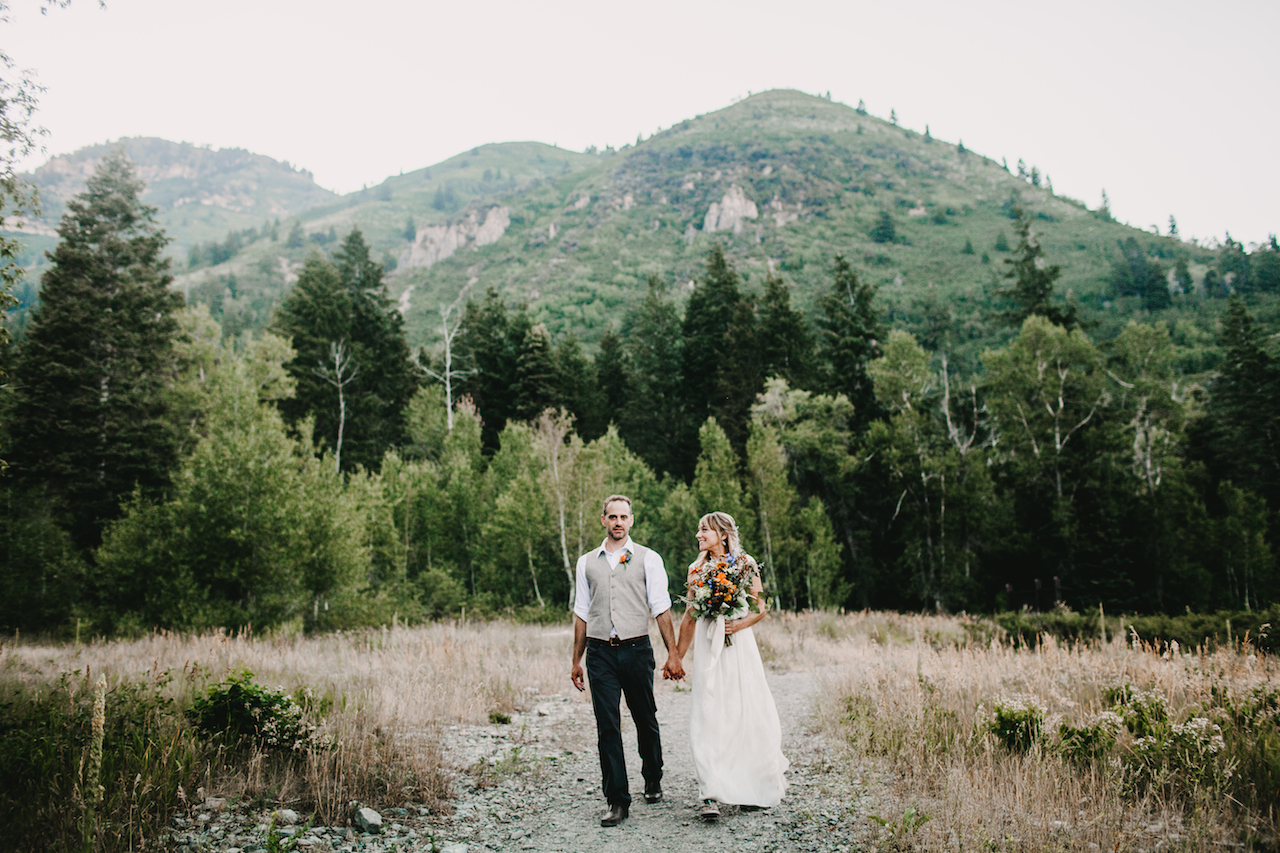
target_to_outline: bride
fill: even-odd
[[[678,634],[677,653],[681,660],[692,644],[694,651],[690,738],[704,819],[719,817],[719,803],[766,808],[778,804],[787,785],[784,775],[790,763],[781,751],[781,726],[752,629],[767,614],[757,563],[740,548],[735,520],[724,512],[712,512],[700,519],[697,537],[701,553],[689,569],[686,600],[689,604]],[[709,583],[732,574],[746,587],[749,607],[698,619]]]

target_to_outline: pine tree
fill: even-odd
[[[525,421],[533,420],[546,409],[558,406],[560,399],[554,349],[545,325],[538,323],[528,330],[520,348],[516,363],[515,380],[510,390],[512,397],[512,417]]]
[[[962,250],[962,254],[971,255],[975,254],[975,250],[970,238],[966,237],[966,241],[964,246]]]
[[[557,380],[557,405],[564,408],[573,415],[575,432],[585,441],[590,441],[604,434],[610,423],[604,400],[595,372],[595,364],[586,357],[575,335],[571,332],[555,350],[554,362]]]
[[[1176,260],[1174,269],[1175,273],[1175,278],[1178,284],[1182,289],[1184,293],[1191,293],[1193,282],[1186,255],[1181,253]]]
[[[376,470],[386,450],[406,440],[404,413],[419,383],[404,336],[402,319],[382,288],[383,267],[371,259],[367,245],[357,228],[346,237],[331,262],[317,253],[308,258],[298,280],[278,310],[271,327],[278,333],[292,339],[296,355],[287,367],[297,384],[297,396],[282,403],[282,410],[292,425],[311,415],[315,418],[314,438],[324,446],[335,447],[340,428],[343,436],[342,469],[353,470],[357,465]],[[331,362],[338,346],[350,359],[347,371],[356,377],[341,390],[345,413],[339,405],[339,392],[326,375],[336,367]]]
[[[780,276],[770,274],[765,280],[765,293],[759,307],[759,352],[764,377],[781,376],[793,387],[810,387],[813,368],[814,347],[812,334],[802,314],[791,307],[790,290]]]
[[[595,372],[606,422],[617,425],[621,433],[627,408],[636,403],[629,355],[618,333],[610,326],[601,337],[598,354],[595,360]]]
[[[370,249],[359,230],[353,229],[333,256],[344,287],[352,297],[351,341],[354,354],[367,373],[361,386],[365,393],[354,398],[353,429],[344,455],[352,456],[352,463],[376,469],[387,449],[403,444],[406,438],[404,419],[405,409],[421,381],[406,340],[402,316],[386,293],[383,282],[384,266],[370,257]]]
[[[1213,438],[1211,452],[1217,459],[1216,467],[1220,476],[1264,496],[1272,508],[1280,507],[1280,435],[1275,427],[1280,421],[1280,364],[1266,346],[1267,332],[1260,328],[1238,294],[1230,297],[1222,322],[1220,342],[1224,352],[1223,362],[1211,388],[1209,412]]]
[[[629,385],[634,391],[634,398],[619,397],[625,407],[623,414],[613,416],[627,445],[657,472],[683,473],[682,443],[686,435],[688,416],[685,407],[687,402],[682,392],[683,334],[681,319],[674,305],[666,298],[667,288],[655,274],[649,278],[645,300],[638,310],[629,315],[621,337],[628,357],[622,361],[624,375],[630,375]],[[605,362],[598,361],[600,375],[604,377]]]
[[[1108,222],[1112,221],[1109,196],[1104,188],[1101,192],[1101,199],[1099,207],[1094,213],[1098,218]]]
[[[689,424],[702,422],[714,415],[735,446],[745,448],[749,410],[763,384],[760,376],[755,317],[751,306],[740,292],[738,274],[725,258],[722,248],[718,243],[709,254],[705,272],[687,304],[683,327],[682,393]],[[690,473],[695,452],[692,435],[685,435],[683,473]]]
[[[873,384],[867,372],[868,363],[880,355],[880,342],[884,339],[885,331],[873,307],[875,287],[861,282],[843,255],[835,255],[831,288],[819,298],[820,315],[818,320],[820,353],[823,362],[825,390],[831,394],[843,394],[853,404],[858,428],[863,427],[878,415],[878,407],[875,400]]]
[[[893,243],[896,239],[896,231],[894,222],[891,214],[887,211],[881,211],[878,217],[876,224],[870,233],[871,239],[877,243]]]
[[[521,312],[513,318],[495,289],[490,287],[481,301],[468,300],[456,346],[459,362],[468,365],[471,372],[463,390],[478,411],[482,424],[483,445],[488,452],[498,448],[498,436],[512,412],[511,388],[514,383],[519,350],[529,326],[527,316]]]
[[[1045,262],[1042,246],[1031,233],[1031,220],[1025,209],[1019,205],[1014,206],[1016,218],[1015,232],[1020,239],[1013,258],[1004,260],[1009,268],[1004,277],[1012,282],[1009,286],[998,290],[996,294],[1013,303],[1014,307],[1000,315],[1007,322],[1020,327],[1027,316],[1038,315],[1047,318],[1053,323],[1070,329],[1079,325],[1074,306],[1063,307],[1053,304],[1054,284],[1061,274],[1060,265],[1049,265]]]
[[[15,397],[8,426],[12,442],[13,473],[24,487],[38,490],[59,506],[76,547],[87,550],[99,544],[103,524],[119,515],[119,501],[137,488],[146,495],[164,489],[177,459],[176,434],[166,422],[165,391],[176,364],[171,340],[177,329],[174,313],[181,305],[181,296],[170,290],[169,260],[160,255],[169,239],[154,221],[155,210],[138,201],[143,188],[123,150],[116,149],[101,161],[83,193],[68,203],[59,228],[61,241],[50,256],[51,268],[43,275],[42,303],[17,354]]]
[[[1176,239],[1180,237],[1177,222],[1175,216],[1171,214],[1169,217],[1168,236]]]

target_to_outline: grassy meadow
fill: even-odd
[[[965,850],[1270,848],[1274,843],[1274,809],[1280,789],[1280,700],[1274,659],[1246,643],[1195,650],[1124,637],[1067,644],[1044,635],[1035,646],[1012,644],[993,622],[958,617],[809,613],[776,615],[757,629],[763,655],[773,669],[811,669],[819,680],[818,705],[805,725],[830,736],[830,764],[853,793],[844,820],[861,821],[882,849]],[[445,725],[485,722],[491,713],[516,711],[538,694],[566,692],[569,634],[566,628],[495,621],[430,625],[312,636],[153,635],[141,639],[57,645],[11,640],[0,645],[0,815],[23,850],[78,847],[91,785],[94,684],[105,680],[105,737],[94,836],[96,850],[137,849],[171,819],[215,795],[247,809],[289,804],[325,824],[343,824],[351,799],[380,807],[412,804],[447,810],[453,791],[440,746]],[[248,670],[260,694],[274,696],[282,725],[294,714],[300,734],[281,743],[244,730],[235,738],[208,729],[209,698]]]

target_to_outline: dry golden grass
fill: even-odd
[[[876,835],[881,846],[907,849],[1086,850],[1205,849],[1276,836],[1271,814],[1245,809],[1222,791],[1177,780],[1165,787],[1137,785],[1122,761],[1133,741],[1123,734],[1109,761],[1073,763],[1052,747],[1059,721],[1083,726],[1111,707],[1103,691],[1126,683],[1164,696],[1173,721],[1182,721],[1211,700],[1214,686],[1242,697],[1274,683],[1278,670],[1273,660],[1229,651],[1193,655],[1126,641],[1066,647],[1046,637],[1036,649],[1016,648],[997,640],[975,641],[970,637],[993,635],[979,624],[956,618],[859,613],[846,615],[814,614],[777,618],[763,638],[774,658],[785,663],[801,656],[825,668],[819,713],[822,726],[843,743],[850,772],[861,779],[871,797],[871,811],[891,824]],[[985,729],[998,698],[1026,695],[1046,709],[1044,735],[1028,753],[1013,754]],[[913,828],[908,809],[931,820]]]
[[[1242,694],[1274,683],[1278,671],[1272,659],[1227,651],[1191,655],[1122,642],[1067,647],[1047,639],[1034,649],[1016,648],[998,640],[992,623],[955,617],[812,613],[772,615],[756,629],[763,655],[774,668],[813,670],[820,684],[816,721],[842,750],[839,764],[854,791],[865,792],[865,810],[890,822],[887,829],[867,825],[867,840],[887,849],[1100,850],[1196,849],[1276,836],[1270,816],[1220,795],[1202,796],[1184,786],[1137,786],[1118,755],[1099,763],[1073,763],[1052,747],[1059,720],[1081,725],[1109,707],[1103,691],[1126,683],[1161,694],[1177,721],[1208,700],[1214,686]],[[296,763],[275,761],[264,755],[233,763],[215,753],[203,777],[207,793],[313,806],[322,822],[342,822],[347,800],[444,803],[450,793],[440,747],[441,727],[453,723],[482,724],[492,711],[516,711],[538,694],[568,693],[570,629],[493,622],[433,625],[311,637],[155,636],[77,646],[0,645],[0,675],[38,690],[66,671],[104,673],[111,684],[155,677],[166,669],[179,676],[165,688],[185,707],[196,692],[236,671],[249,668],[261,683],[291,690],[304,687],[329,700],[324,729],[343,745]],[[1025,754],[1010,753],[985,728],[997,698],[1016,695],[1030,696],[1047,710],[1043,738]],[[931,819],[917,826],[910,809]]]
[[[562,689],[567,679],[570,637],[569,630],[494,622],[473,624],[443,623],[417,628],[399,628],[308,637],[251,637],[219,633],[191,636],[162,633],[139,639],[58,646],[0,643],[0,672],[7,684],[35,694],[56,681],[60,673],[79,671],[78,684],[104,674],[110,686],[175,676],[163,689],[182,708],[209,686],[240,670],[252,670],[258,683],[290,691],[308,687],[325,714],[322,731],[332,737],[338,747],[309,753],[304,760],[283,760],[263,752],[229,755],[223,749],[206,752],[201,777],[205,793],[314,807],[320,820],[343,823],[348,800],[397,806],[407,801],[441,807],[449,797],[448,771],[441,755],[439,729],[444,724],[485,722],[492,711],[512,711],[526,694]]]

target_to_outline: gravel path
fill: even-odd
[[[664,749],[664,801],[655,805],[644,804],[634,729],[624,707],[623,730],[634,802],[628,819],[618,828],[600,828],[598,821],[603,808],[593,714],[587,698],[574,695],[539,696],[508,725],[450,728],[446,734],[446,754],[460,769],[456,813],[429,819],[429,831],[437,844],[450,853],[519,850],[618,853],[697,850],[772,851],[841,851],[869,838],[861,784],[847,772],[837,772],[829,758],[835,754],[810,727],[820,673],[794,671],[767,675],[783,724],[783,748],[791,763],[788,792],[776,808],[743,812],[726,806],[718,823],[703,823],[696,815],[699,806],[688,737],[691,690],[658,680],[656,692]]]

